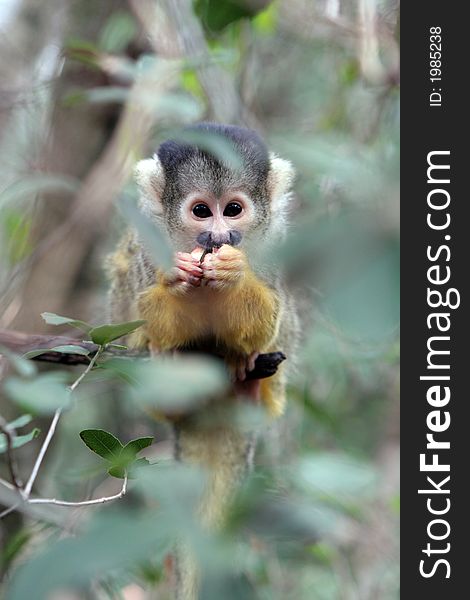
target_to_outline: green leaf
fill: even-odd
[[[143,467],[150,466],[150,462],[148,459],[144,458],[137,458],[132,465],[132,468],[136,467],[139,468]]]
[[[108,474],[115,478],[124,479],[126,473],[126,469],[124,467],[120,466],[114,466],[110,468],[107,470]]]
[[[93,328],[88,332],[93,342],[101,346],[113,341],[132,332],[143,325],[147,321],[143,320],[135,320],[137,321],[126,322],[115,324],[106,324]]]
[[[34,428],[30,433],[23,435],[14,437],[12,446],[16,449],[23,446],[38,436],[40,431],[38,428]],[[4,453],[7,448],[7,443],[5,434],[0,434],[0,453]]]
[[[2,566],[5,570],[11,565],[13,560],[17,557],[28,542],[34,535],[33,531],[29,527],[26,526],[12,535],[10,539],[6,541],[4,549],[1,555],[2,562]]]
[[[78,596],[96,578],[102,578],[104,573],[114,572],[119,573],[126,572],[151,556],[161,562],[172,544],[171,529],[172,524],[166,515],[155,513],[141,513],[127,512],[117,509],[93,514],[90,521],[74,537],[62,538],[55,536],[19,565],[9,581],[8,600],[22,600],[29,598],[36,600],[47,600],[59,595],[65,589],[77,590]]]
[[[274,4],[269,5],[265,10],[261,12],[252,19],[253,27],[256,32],[262,35],[273,35],[276,31],[277,24],[278,20],[278,9],[277,5],[273,3]]]
[[[88,102],[97,104],[104,103],[124,103],[128,100],[130,93],[130,88],[119,86],[104,86],[102,87],[98,87],[91,89],[86,92],[85,97]]]
[[[123,447],[120,441],[113,435],[105,430],[97,429],[88,429],[80,432],[80,436],[82,440],[87,446],[91,450],[103,458],[109,461],[114,461],[119,459],[120,453]]]
[[[39,348],[41,349],[37,349],[29,351],[23,354],[23,358],[28,359],[32,359],[43,354],[50,352],[52,350],[49,348]]]
[[[108,473],[112,476],[118,478],[124,478],[127,471],[129,478],[134,478],[134,471],[136,467],[147,466],[150,464],[147,459],[144,458],[136,459],[137,453],[143,449],[151,445],[153,441],[153,437],[144,437],[129,441],[123,448],[122,448],[117,456],[111,461],[114,464],[108,469]]]
[[[47,324],[54,325],[69,325],[76,328],[80,329],[88,333],[92,328],[92,326],[85,322],[68,317],[62,316],[53,313],[45,312],[40,314]]]
[[[195,10],[206,28],[213,32],[219,32],[229,25],[244,18],[250,18],[255,15],[259,6],[264,7],[265,3],[248,3],[241,0],[197,0],[195,4]]]
[[[57,346],[50,349],[50,351],[58,352],[66,354],[73,354],[86,355],[90,354],[90,349],[81,346],[75,345],[60,345],[62,346]]]
[[[0,206],[12,202],[18,203],[21,199],[33,196],[42,192],[55,191],[66,193],[74,194],[80,186],[80,182],[74,178],[62,176],[40,175],[33,175],[28,177],[24,177],[20,180],[13,183],[0,193]]]
[[[243,167],[243,159],[240,153],[229,140],[222,135],[209,130],[201,129],[196,130],[186,129],[187,130],[175,132],[174,137],[177,141],[193,145],[203,150],[212,155],[219,161],[226,165],[233,170],[237,170]]]
[[[124,11],[117,11],[110,16],[102,31],[99,42],[99,46],[104,52],[117,54],[124,51],[127,46],[137,34],[137,27],[135,21],[129,13]]]
[[[18,209],[7,207],[2,210],[3,216],[3,221],[2,225],[6,235],[7,245],[7,252],[10,264],[14,265],[29,255],[33,248],[31,241],[31,235],[32,221],[31,216],[25,214],[24,208]]]
[[[135,455],[143,449],[151,445],[153,441],[154,437],[145,437],[139,438],[129,441],[124,447],[121,454],[127,453]]]
[[[137,467],[146,466],[150,464],[146,458],[136,458],[137,454],[153,442],[153,437],[145,437],[132,440],[123,446],[119,440],[110,433],[101,429],[86,429],[80,432],[80,436],[87,446],[94,452],[112,464],[107,470],[110,475],[119,479],[123,479],[127,473],[131,478],[133,469]]]
[[[8,423],[8,427],[12,429],[19,429],[25,426],[31,422],[33,418],[30,414],[25,414],[12,421]]]
[[[140,466],[147,466],[151,463],[145,458],[136,458],[137,453],[146,447],[150,446],[153,441],[153,437],[135,439],[130,442],[122,449],[117,462],[114,466],[128,472],[129,477],[133,478],[134,476],[133,471]],[[115,474],[108,471],[111,475],[116,476]]]
[[[0,345],[0,354],[4,355],[8,360],[18,374],[24,377],[30,377],[34,376],[37,372],[36,366],[24,357],[19,355],[4,347]]]
[[[305,455],[300,459],[296,468],[293,472],[295,480],[294,485],[299,487],[307,493],[321,499],[329,498],[339,502],[360,501],[372,493],[378,476],[373,464],[359,460],[342,453],[321,452],[321,453]]]
[[[112,467],[107,470],[108,474],[116,478],[123,479],[127,473],[129,479],[136,479],[136,470],[145,467],[150,466],[150,462],[145,458],[139,458],[130,463],[127,467],[118,465]]]
[[[147,409],[162,410],[164,414],[176,414],[181,411],[186,411],[204,403],[211,398],[227,389],[228,381],[226,370],[222,362],[210,357],[192,355],[174,357],[170,360],[162,358],[150,361],[111,362],[118,368],[123,369],[124,374],[133,379],[133,385],[131,389],[131,397],[139,404]]]
[[[81,346],[75,345],[62,345],[56,347],[36,349],[25,353],[23,357],[28,359],[32,359],[43,354],[50,352],[58,352],[66,354],[70,354],[89,355],[91,350]]]
[[[38,376],[33,380],[26,380],[15,377],[11,377],[6,380],[4,388],[7,395],[11,400],[38,414],[49,414],[53,412],[58,408],[64,408],[68,406],[70,402],[70,389],[66,382],[68,381],[68,374],[64,372],[58,372],[42,374]]]

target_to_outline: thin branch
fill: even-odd
[[[45,439],[39,453],[30,476],[24,490],[23,495],[24,499],[28,499],[46,452],[54,434],[59,420],[63,411],[62,406],[55,411],[53,418]],[[87,374],[91,371],[95,364],[103,349],[100,346],[99,348],[87,367],[70,387],[70,392],[74,391]]]
[[[26,498],[7,508],[0,513],[0,520],[20,507],[23,504],[34,505],[54,505],[68,507],[81,507],[101,505],[124,497],[127,492],[128,477],[126,473],[120,492],[112,495],[85,501],[69,501],[44,498]],[[3,480],[0,480],[0,483],[13,490],[14,486]]]
[[[17,502],[17,503],[7,508],[3,511],[0,514],[0,520],[7,516],[9,514],[13,512],[20,506],[21,502]]]
[[[124,479],[122,487],[120,491],[113,495],[90,500],[84,501],[77,501],[77,502],[43,498],[29,499],[29,504],[50,504],[71,507],[82,507],[102,504],[122,498],[126,494],[127,490],[128,477],[126,475]]]
[[[15,490],[15,486],[11,484],[11,483],[7,481],[2,478],[0,478],[0,484],[7,488],[7,489],[14,490]]]
[[[54,434],[59,420],[63,410],[63,408],[58,408],[55,412],[50,426],[45,439],[38,455],[32,471],[24,490],[22,496],[23,494],[24,499],[28,499],[31,492],[32,487],[34,483],[48,447],[52,438]]]

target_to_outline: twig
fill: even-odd
[[[6,509],[0,513],[0,520],[21,506],[23,502],[30,505],[34,504],[49,505],[55,505],[67,507],[83,507],[103,504],[123,498],[127,492],[128,477],[126,473],[120,492],[112,495],[85,501],[69,501],[45,498],[24,498]],[[15,487],[4,480],[0,479],[0,483],[4,485],[9,489],[13,490]]]
[[[21,492],[22,484],[18,476],[14,459],[13,454],[13,444],[15,435],[9,427],[7,422],[0,414],[0,431],[4,434],[6,442],[6,460],[10,474],[10,477],[14,487],[17,490]]]
[[[15,486],[11,484],[11,483],[7,481],[2,478],[0,478],[0,484],[11,490],[14,490],[15,488]]]
[[[45,439],[42,445],[30,476],[23,492],[23,497],[26,501],[28,499],[33,485],[34,483],[48,447],[53,436],[55,432],[57,424],[59,420],[63,410],[63,408],[58,408],[55,412],[50,426]]]
[[[12,512],[13,512],[20,506],[21,502],[17,502],[17,503],[9,507],[0,513],[0,520],[5,517]]]
[[[106,503],[115,500],[122,498],[126,494],[127,490],[127,485],[128,479],[127,474],[124,479],[123,484],[121,490],[117,493],[113,495],[90,500],[84,501],[76,501],[78,502],[60,500],[54,499],[47,499],[41,498],[29,499],[29,504],[49,504],[72,507],[79,507],[97,505]]]
[[[55,412],[45,439],[39,453],[30,476],[22,494],[24,499],[28,499],[39,470],[51,440],[54,434],[59,420],[63,411],[63,407],[59,407]],[[92,369],[103,350],[100,346],[99,349],[90,361],[87,367],[70,387],[70,392],[73,392],[84,378]]]

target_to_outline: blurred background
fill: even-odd
[[[299,299],[304,325],[285,417],[261,442],[257,469],[237,499],[225,532],[205,538],[190,520],[188,506],[198,487],[193,473],[167,468],[170,448],[166,429],[147,418],[125,383],[93,371],[64,415],[39,476],[37,490],[42,496],[77,500],[116,493],[121,485],[85,447],[77,434],[84,428],[103,428],[125,442],[139,436],[156,436],[147,453],[155,477],[114,505],[79,510],[45,507],[41,515],[14,511],[0,521],[0,568],[7,597],[64,600],[105,598],[135,600],[171,598],[169,581],[171,541],[183,530],[192,538],[210,575],[203,598],[225,599],[372,600],[398,598],[399,478],[398,474],[399,122],[399,0],[87,0],[0,0],[0,330],[69,334],[71,329],[46,326],[40,313],[48,311],[97,325],[106,322],[106,279],[102,263],[128,224],[136,225],[132,168],[138,159],[150,156],[180,126],[205,119],[243,125],[259,130],[271,150],[295,163],[297,177],[289,238],[274,251]],[[34,418],[19,433],[26,435],[36,426],[42,432],[14,451],[18,472],[27,480],[54,408],[0,391],[0,413],[6,423],[27,412]],[[0,477],[9,481],[4,439],[0,438]],[[81,368],[53,368],[73,381]],[[29,374],[33,401],[35,379],[52,369],[41,365],[39,374]],[[0,512],[8,505],[0,485]],[[234,563],[244,576],[233,578]],[[5,388],[12,372],[4,368]]]

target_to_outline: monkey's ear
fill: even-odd
[[[271,210],[284,212],[288,207],[289,202],[291,198],[290,190],[294,181],[295,171],[292,165],[289,161],[280,158],[273,153],[270,153],[270,166],[267,183],[269,193],[271,200]]]
[[[164,188],[165,180],[163,168],[156,153],[152,158],[139,161],[135,167],[134,172],[134,176],[141,193],[141,205],[145,210],[155,214],[161,214],[162,210],[161,200]]]

